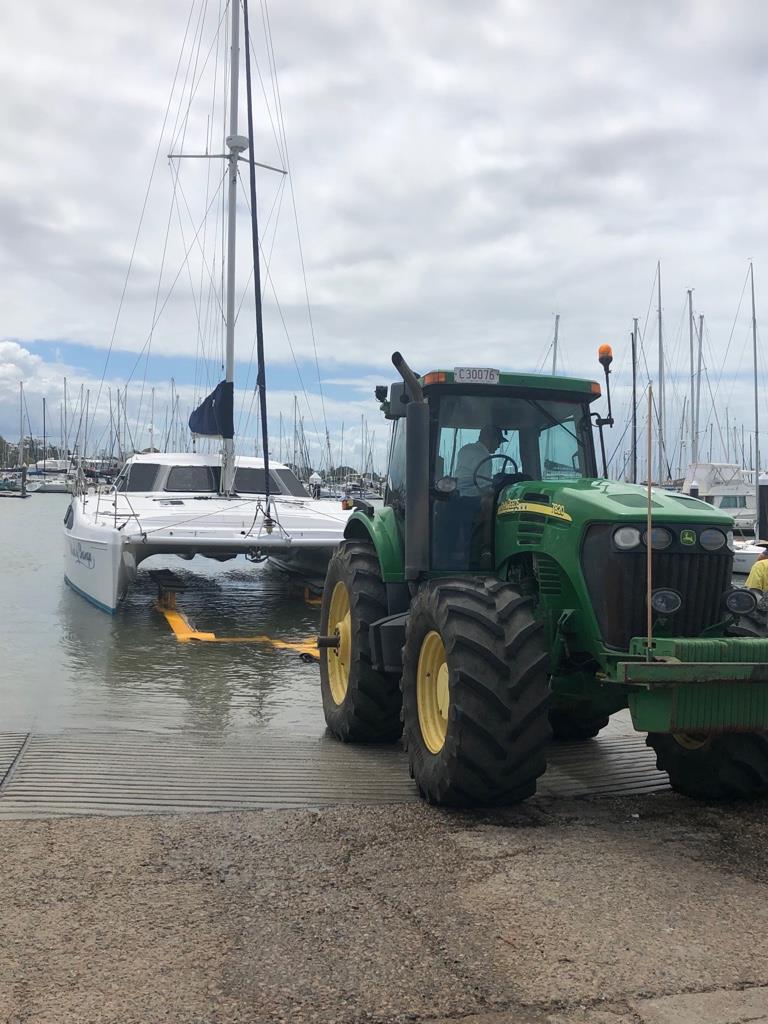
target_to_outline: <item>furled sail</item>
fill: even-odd
[[[191,414],[188,421],[190,430],[193,434],[207,436],[219,436],[226,439],[232,439],[234,435],[233,408],[233,381],[222,381],[217,386]]]

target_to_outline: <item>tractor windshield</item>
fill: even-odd
[[[498,473],[524,474],[531,479],[572,479],[596,475],[588,406],[581,402],[524,398],[494,389],[489,395],[445,394],[440,399],[434,474],[436,480],[444,476],[456,477],[460,495],[480,495],[489,485],[488,480]]]
[[[596,476],[594,452],[588,403],[580,400],[523,397],[507,389],[495,388],[472,394],[446,392],[440,396],[433,445],[433,483],[447,476],[457,481],[453,490],[445,489],[432,506],[432,568],[440,570],[487,570],[491,568],[491,541],[494,523],[496,484],[518,480],[567,480]]]

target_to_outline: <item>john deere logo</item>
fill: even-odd
[[[680,534],[681,543],[688,546],[695,545],[696,541],[696,535],[694,531],[689,529],[683,529]]]

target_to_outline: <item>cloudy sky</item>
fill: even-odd
[[[712,424],[716,458],[727,406],[731,421],[752,430],[748,261],[754,259],[758,320],[768,313],[768,151],[764,143],[768,95],[768,25],[762,3],[482,0],[470,5],[449,0],[272,1],[268,10],[291,177],[259,171],[259,209],[269,277],[264,290],[272,431],[281,412],[292,431],[294,393],[309,436],[329,429],[336,454],[344,422],[347,457],[359,456],[361,414],[366,414],[380,450],[386,434],[370,392],[374,383],[391,379],[390,352],[399,347],[416,369],[472,363],[528,371],[549,363],[554,316],[560,313],[560,370],[596,377],[595,348],[606,341],[616,349],[614,384],[620,421],[610,445],[621,468],[629,378],[629,332],[636,315],[645,334],[642,382],[657,375],[655,273],[661,260],[664,331],[668,349],[670,462],[686,459],[677,436],[688,385],[686,288],[693,288],[695,315],[705,314],[702,433]],[[155,387],[155,429],[162,429],[173,376],[183,412],[218,378],[221,347],[220,160],[168,162],[167,153],[221,153],[225,6],[218,0],[138,0],[126,4],[73,0],[60,5],[28,0],[4,11],[0,67],[0,435],[18,434],[18,381],[24,379],[31,425],[38,432],[43,393],[57,432],[64,375],[72,397],[89,388],[94,435],[103,436],[109,416],[108,394],[129,383],[129,422],[146,445],[151,388]],[[243,201],[239,222],[238,410],[242,448],[252,447],[256,416],[249,417],[253,323],[249,291],[248,220]],[[260,3],[251,0],[252,33],[257,64],[257,160],[286,166]],[[313,320],[308,316],[293,207],[295,199]]]

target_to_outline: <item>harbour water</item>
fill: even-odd
[[[148,570],[168,566],[188,582],[189,589],[179,596],[179,606],[197,628],[225,637],[263,635],[290,642],[304,641],[316,635],[320,609],[305,602],[301,593],[268,564],[253,565],[240,558],[223,564],[200,558],[188,563],[175,558],[151,559],[141,567],[137,583],[115,616],[107,616],[71,591],[63,580],[62,520],[69,496],[47,494],[0,502],[4,554],[0,580],[0,731],[55,732],[71,729],[119,729],[176,734],[198,732],[220,739],[247,739],[248,733],[268,727],[306,738],[324,735],[317,665],[305,663],[295,651],[276,649],[264,643],[221,644],[179,643],[154,605],[157,591]]]

